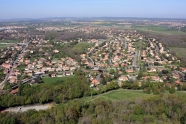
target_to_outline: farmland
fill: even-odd
[[[153,33],[161,33],[169,35],[178,34],[186,34],[186,33],[179,31],[173,30],[166,26],[134,26],[133,28],[139,31],[147,31]]]
[[[174,52],[178,58],[184,58],[185,57],[186,49],[186,48],[174,47],[172,47],[168,48],[172,51],[170,52]]]

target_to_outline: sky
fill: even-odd
[[[58,17],[131,17],[154,18],[186,18],[186,0],[0,0],[0,19],[7,19],[30,18],[37,18]]]

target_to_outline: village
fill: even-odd
[[[7,60],[0,65],[6,78],[3,82],[9,83],[13,86],[17,86],[17,84],[22,83],[28,83],[31,85],[38,83],[38,78],[49,77],[53,78],[58,77],[63,77],[70,76],[74,75],[76,70],[81,69],[87,73],[86,78],[89,78],[90,87],[95,87],[99,85],[108,84],[113,80],[117,81],[119,86],[122,87],[123,82],[129,81],[130,83],[137,82],[139,87],[141,86],[143,82],[149,81],[154,83],[163,82],[170,87],[173,85],[183,85],[186,68],[180,67],[180,61],[176,56],[171,55],[170,51],[154,38],[148,38],[138,33],[134,30],[127,31],[114,29],[100,28],[89,28],[85,27],[79,28],[64,28],[46,27],[42,28],[35,28],[39,31],[64,30],[67,32],[82,32],[90,34],[103,34],[107,36],[107,39],[95,39],[91,38],[87,39],[79,38],[67,40],[59,40],[52,42],[43,38],[45,37],[41,34],[35,35],[35,38],[28,38],[25,34],[25,39],[19,43],[17,43],[5,49],[1,50],[1,58],[8,56]],[[80,61],[78,61],[74,58],[64,55],[63,54],[59,46],[68,44],[74,42],[92,44],[84,50],[86,51],[80,55]],[[18,88],[12,91],[15,95],[18,91]],[[24,26],[19,28],[25,28]]]

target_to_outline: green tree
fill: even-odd
[[[175,87],[173,86],[169,89],[169,93],[173,94],[174,92],[175,94]]]
[[[109,73],[112,74],[116,73],[115,72],[115,70],[114,69],[110,69]]]

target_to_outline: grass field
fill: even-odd
[[[72,48],[80,52],[82,52],[87,48],[92,45],[92,44],[85,42],[81,42],[77,44]]]
[[[138,98],[145,98],[143,99],[149,98],[154,96],[156,95],[147,94],[145,93],[141,90],[131,90],[121,89],[117,89],[119,90],[114,90],[106,93],[94,96],[92,98],[90,97],[85,97],[81,99],[80,100],[84,102],[96,101],[103,100],[109,100],[113,101],[118,100],[132,100]]]
[[[42,78],[44,82],[44,83],[48,84],[52,84],[57,82],[60,81],[69,80],[73,80],[77,78],[76,76],[67,76],[65,77],[46,77]]]
[[[115,90],[107,92],[106,93],[91,97],[86,97],[82,98],[82,101],[92,101],[97,100],[95,101],[100,100],[112,100],[110,101],[119,100],[132,100],[137,98],[141,98],[145,99],[156,96],[158,95],[149,94],[145,93],[141,90],[133,90],[121,89],[117,89],[119,90]],[[184,96],[185,96],[186,92],[179,91],[175,91],[177,92],[173,95]],[[163,95],[166,96],[170,94],[168,91]]]
[[[4,48],[10,46],[12,44],[1,44],[0,42],[0,48]]]
[[[179,31],[175,31],[170,29],[169,31],[167,28],[168,27],[160,26],[134,26],[133,28],[140,31],[146,31],[150,32],[154,33],[152,32],[157,33],[164,33],[169,35],[174,34],[186,34],[186,33]]]
[[[16,40],[0,40],[0,43],[18,43],[20,41]]]
[[[7,47],[15,43],[20,42],[17,40],[0,40],[0,49],[3,48]]]
[[[177,57],[181,58],[185,58],[186,50],[186,48],[173,47],[169,47],[172,52],[175,52]]]

